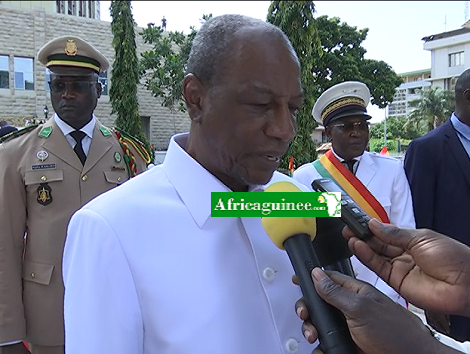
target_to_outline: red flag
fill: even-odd
[[[290,155],[288,168],[290,172],[291,177],[293,175],[294,169],[293,156],[291,156]]]
[[[389,155],[389,152],[386,146],[384,146],[381,151],[380,154],[381,155]]]

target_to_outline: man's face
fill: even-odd
[[[101,94],[101,86],[97,79],[97,74],[88,69],[68,67],[54,67],[51,72],[51,82],[50,86],[51,92],[51,100],[54,110],[62,120],[71,126],[77,129],[81,128],[90,121],[98,99]]]
[[[369,139],[369,133],[368,122],[361,116],[349,116],[334,121],[329,124],[326,129],[326,135],[331,139],[333,148],[338,155],[346,160],[349,160],[355,157],[362,155],[367,146]]]
[[[268,182],[279,165],[279,160],[285,153],[289,143],[295,135],[296,127],[296,114],[302,103],[302,94],[299,65],[285,45],[278,39],[259,30],[253,29],[241,29],[232,45],[232,51],[213,87],[208,88],[202,83],[205,88],[201,97],[200,122],[196,126],[197,135],[196,139],[204,142],[194,149],[189,146],[188,152],[221,181],[235,191],[244,191],[248,184],[264,184]]]

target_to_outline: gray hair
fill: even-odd
[[[226,59],[231,55],[230,46],[232,41],[235,37],[236,31],[244,27],[256,27],[265,29],[268,33],[272,33],[276,37],[284,41],[289,50],[291,50],[295,58],[298,60],[296,53],[289,39],[280,28],[270,23],[247,16],[235,14],[227,14],[211,18],[203,24],[194,39],[186,67],[186,74],[191,73],[198,77],[201,81],[210,86],[214,84],[224,66]]]

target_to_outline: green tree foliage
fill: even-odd
[[[111,27],[113,35],[113,39],[112,44],[115,51],[115,57],[112,70],[112,80],[109,94],[112,107],[112,112],[117,114],[115,125],[122,130],[140,140],[149,152],[153,160],[155,152],[150,148],[150,144],[142,130],[141,121],[138,110],[137,85],[139,81],[138,62],[136,50],[135,34],[134,30],[135,22],[133,18],[131,6],[131,1],[111,1],[110,9],[112,18]]]
[[[162,99],[162,105],[168,108],[173,112],[180,111],[185,113],[186,109],[183,97],[182,88],[182,84],[185,74],[185,66],[187,62],[191,48],[193,40],[197,32],[194,26],[189,27],[191,31],[188,36],[181,32],[164,32],[161,27],[150,22],[145,29],[141,33],[145,43],[151,44],[153,48],[142,53],[142,57],[140,61],[140,74],[144,75],[146,88],[152,92],[153,96]],[[202,23],[211,18],[212,14],[204,15],[200,21]]]
[[[381,108],[386,107],[393,99],[395,92],[395,88],[401,84],[402,80],[386,62],[363,58],[366,52],[361,43],[366,39],[369,30],[366,28],[358,30],[356,26],[351,26],[344,22],[342,24],[339,18],[335,17],[321,16],[315,19],[315,24],[318,29],[323,55],[317,58],[313,74],[316,87],[319,93],[338,83],[351,80],[364,82],[369,88],[371,92],[371,102]]]
[[[408,124],[414,127],[426,127],[427,131],[430,131],[444,122],[451,114],[454,108],[455,103],[455,99],[453,95],[450,91],[442,89],[438,87],[431,87],[419,91],[421,98],[409,102],[410,107],[416,107],[408,116],[409,121]]]
[[[312,1],[272,1],[268,9],[267,21],[281,28],[288,37],[297,53],[301,66],[301,81],[304,93],[304,103],[301,109],[297,115],[297,134],[290,145],[287,153],[283,158],[281,162],[280,169],[284,170],[288,168],[289,160],[290,155],[294,157],[294,166],[297,167],[316,158],[316,149],[311,137],[312,132],[316,126],[311,114],[314,103],[318,95],[316,88],[312,83],[312,75],[315,66],[315,62],[322,54],[319,39],[315,25],[313,15],[316,10]]]
[[[387,141],[398,139],[411,140],[420,136],[424,134],[426,131],[422,129],[418,129],[413,125],[407,124],[408,120],[406,116],[395,116],[391,117],[388,117],[386,121],[387,129]],[[370,129],[370,139],[384,139],[384,121],[373,124]],[[383,148],[383,142],[382,145]]]

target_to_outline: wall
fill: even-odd
[[[46,89],[45,67],[36,60],[34,68],[35,86],[35,91],[14,90],[13,67],[13,56],[35,57],[39,49],[49,40],[64,35],[74,35],[83,38],[101,51],[112,64],[114,57],[114,50],[111,44],[113,38],[109,22],[48,12],[41,8],[36,8],[32,10],[0,5],[0,22],[4,28],[8,28],[8,35],[5,30],[0,36],[0,54],[6,54],[10,56],[10,89],[0,89],[0,119],[17,119],[32,118],[35,114],[40,118],[44,117],[43,108],[46,104],[50,110],[49,118],[52,113],[52,107],[50,103],[50,96]],[[150,141],[159,150],[166,150],[170,137],[175,133],[189,130],[190,121],[186,114],[178,113],[172,114],[169,109],[162,107],[159,100],[154,97],[140,84],[138,88],[139,110],[140,115],[150,117],[149,131]],[[106,125],[111,126],[116,117],[111,115],[111,107],[108,96],[101,96],[95,114]],[[136,38],[138,53],[146,49],[136,27]],[[108,78],[112,83],[112,78],[108,69]]]

